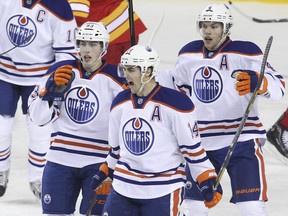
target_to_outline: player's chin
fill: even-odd
[[[84,58],[84,63],[88,65],[92,65],[93,61],[90,60],[92,59],[86,60]]]
[[[210,51],[215,51],[218,47],[219,42],[212,41],[205,47]]]
[[[138,92],[139,88],[137,88],[134,86],[130,86],[131,93],[136,94]]]

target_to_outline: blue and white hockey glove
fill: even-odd
[[[211,208],[218,204],[218,203],[222,198],[222,194],[223,192],[220,183],[216,191],[213,188],[214,185],[216,181],[217,175],[215,171],[216,170],[210,170],[205,172],[204,172],[198,176],[197,181],[201,192],[205,200],[204,203],[207,208]]]
[[[46,83],[45,87],[40,93],[40,97],[45,101],[63,101],[64,99],[64,94],[68,91],[71,86],[71,84],[74,79],[75,75],[73,71],[72,70],[72,66],[70,65],[65,65],[60,67],[55,71],[51,74]]]
[[[235,84],[235,87],[238,92],[240,96],[250,93],[253,93],[257,85],[260,74],[257,72],[250,70],[237,70],[233,71],[231,76],[237,80]],[[265,93],[267,91],[268,83],[267,78],[264,76],[260,89],[258,90],[258,94],[260,95]]]
[[[94,175],[91,180],[90,185],[91,190],[96,190],[106,178],[110,177],[112,180],[113,170],[109,168],[107,163],[106,162],[102,164],[99,169]]]

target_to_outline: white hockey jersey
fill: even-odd
[[[200,139],[197,126],[193,103],[186,95],[175,90],[157,85],[149,95],[145,97],[139,97],[131,93],[130,89],[124,91],[118,94],[114,100],[111,109],[109,132],[109,145],[113,148],[107,158],[108,166],[114,170],[113,181],[112,185],[115,190],[126,197],[148,199],[160,197],[166,195],[179,188],[184,186],[185,176],[185,171],[184,167],[186,161],[191,170],[192,177],[196,180],[199,175],[205,171],[214,169],[201,145]]]
[[[71,59],[75,59],[73,55],[75,54],[74,45],[74,32],[77,27],[69,3],[65,0],[22,0],[4,1],[0,1],[0,24],[2,31],[0,35],[0,53],[3,53],[16,46],[16,48],[0,56],[0,79],[12,83],[25,86],[36,85],[40,79],[46,72],[49,67],[57,61]]]
[[[82,67],[80,61],[72,60],[57,63],[51,67],[39,85],[31,95],[29,99],[29,107],[28,112],[33,122],[39,125],[44,125],[53,120],[52,126],[55,132],[52,136],[51,146],[46,155],[47,160],[67,166],[81,168],[88,165],[104,162],[109,150],[108,141],[108,128],[110,108],[113,99],[122,89],[123,78],[118,78],[116,66],[103,63],[102,67],[90,75],[85,76],[85,71]],[[54,102],[50,108],[49,103],[39,98],[39,91],[44,88],[47,79],[50,73],[62,65],[72,65],[75,74],[75,78],[70,88],[65,96],[65,101],[61,102]]]
[[[173,75],[176,85],[181,89],[185,90],[195,104],[199,129],[203,146],[207,150],[213,150],[225,147],[231,144],[240,122],[248,105],[252,93],[243,96],[239,96],[235,88],[235,79],[231,76],[233,71],[238,70],[250,70],[260,72],[262,60],[262,52],[258,46],[251,42],[237,41],[232,41],[228,38],[215,52],[210,52],[206,50],[202,41],[196,41],[189,43],[182,48],[179,55]],[[266,132],[258,116],[257,97],[238,141],[245,141],[250,139],[259,138],[264,141],[266,137]],[[268,92],[263,96],[270,99],[280,99],[284,96],[285,86],[283,77],[273,69],[268,62],[265,69],[265,76],[268,81]]]

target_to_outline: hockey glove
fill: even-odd
[[[198,185],[203,196],[205,200],[204,203],[207,208],[211,208],[218,204],[222,197],[222,188],[220,184],[219,185],[216,191],[213,189],[214,183],[215,185],[217,175],[215,171],[216,170],[209,170],[199,175],[199,176],[197,179]]]
[[[111,180],[110,178],[107,178],[101,185],[97,187],[96,192],[97,195],[107,195],[110,193],[111,183],[112,185]]]
[[[236,81],[235,86],[235,87],[238,92],[240,96],[250,93],[253,93],[257,85],[260,74],[257,72],[249,70],[236,70],[232,72],[232,77],[238,80]],[[262,83],[258,92],[259,95],[263,94],[267,91],[268,83],[267,79],[264,75]]]
[[[74,79],[75,75],[73,71],[72,70],[72,66],[70,65],[65,65],[60,67],[57,70],[51,74],[46,83],[45,87],[40,93],[40,97],[42,97],[42,100],[47,101],[63,101],[64,99],[64,94],[68,91],[71,86],[71,84]]]
[[[113,170],[109,168],[106,162],[102,164],[99,169],[92,178],[90,185],[90,187],[92,190],[96,190],[107,177],[111,176],[111,172],[113,172]]]

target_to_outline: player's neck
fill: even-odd
[[[137,95],[140,96],[146,96],[150,94],[150,93],[154,88],[157,84],[155,80],[156,79],[153,79],[151,80],[147,83],[145,85],[142,91],[138,92]]]
[[[95,64],[91,65],[92,66],[87,66],[83,65],[83,67],[85,70],[86,71],[89,73],[93,73],[93,72],[98,70],[102,65],[102,60],[100,59],[96,61]]]

